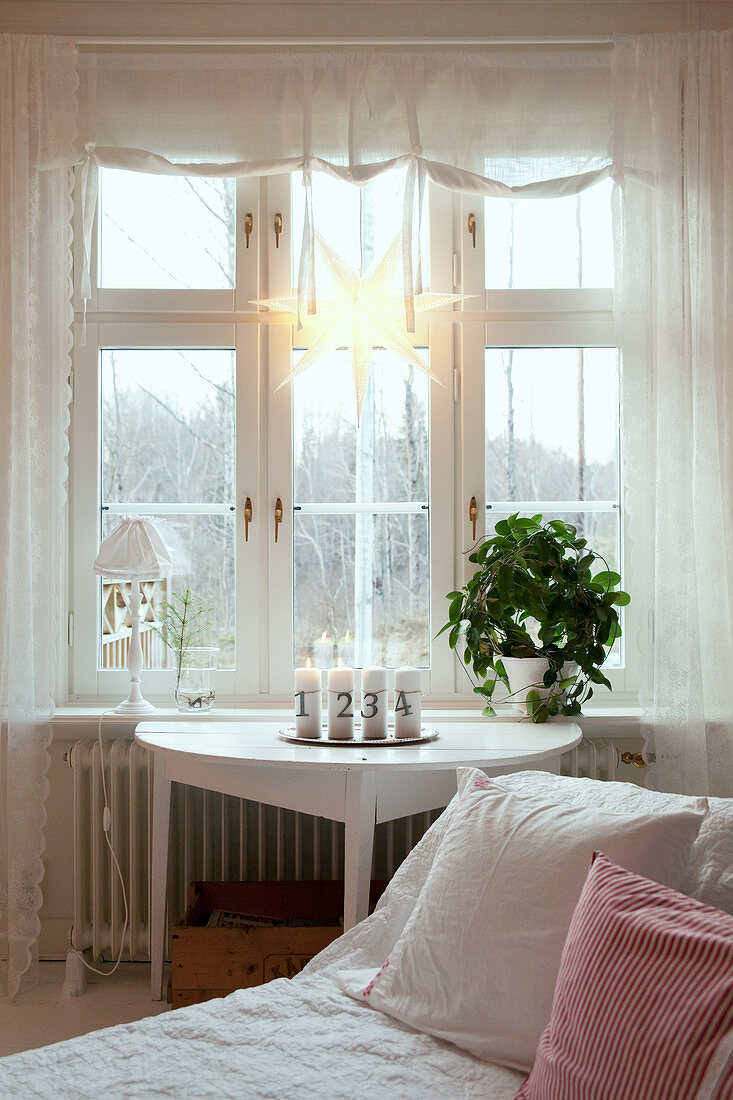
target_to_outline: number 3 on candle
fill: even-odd
[[[413,708],[407,703],[405,691],[399,691],[397,694],[397,698],[395,706],[395,713],[402,713],[405,717],[413,712]]]
[[[337,697],[337,701],[344,699],[346,701],[342,709],[338,714],[337,717],[342,718],[353,718],[353,709],[352,711],[353,698],[352,694],[348,692],[340,692]]]
[[[376,716],[378,712],[378,696],[376,693],[368,692],[364,692],[362,704],[370,708],[369,713],[365,713],[364,709],[361,710],[361,717],[370,719]]]

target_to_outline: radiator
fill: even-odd
[[[91,949],[95,959],[116,959],[125,922],[122,891],[104,836],[102,825],[103,798],[101,769],[104,765],[112,817],[111,839],[125,879],[130,915],[123,959],[149,960],[148,882],[151,844],[152,796],[151,765],[147,751],[133,741],[120,739],[103,742],[82,740],[75,743],[68,758],[73,770],[74,802],[74,922],[70,940],[75,950]],[[343,877],[344,824],[246,800],[175,784],[173,788],[168,917],[175,924],[185,911],[190,883],[204,880],[264,880],[339,879]],[[377,825],[375,832],[373,878],[388,879],[441,811],[437,810]],[[585,740],[562,758],[562,774],[614,779],[618,752],[610,742]]]

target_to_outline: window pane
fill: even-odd
[[[314,222],[316,230],[355,271],[359,271],[363,260],[363,271],[385,254],[397,234],[401,233],[406,169],[385,172],[361,188],[319,172],[313,173],[312,187]],[[294,282],[297,281],[303,229],[305,202],[301,176],[294,174],[292,180],[293,233],[292,237]],[[421,251],[423,285],[430,286],[428,193],[426,188],[423,204]],[[319,289],[328,285],[326,269],[316,253],[316,278]],[[401,273],[397,274],[396,285],[401,283]],[[361,238],[359,233],[360,217],[362,229]],[[415,225],[417,231],[418,220],[416,214]]]
[[[102,169],[100,180],[100,286],[122,288],[204,289],[233,287],[235,264],[235,181],[231,179],[161,176],[116,170]]]
[[[613,286],[613,252],[611,210],[612,181],[606,180],[579,195],[556,199],[511,200],[488,198],[484,200],[485,224],[486,288],[507,289],[587,287],[600,288]]]
[[[371,373],[358,428],[350,353],[343,351],[332,354],[293,380],[294,495],[296,503],[375,501],[428,501],[428,416],[429,380],[424,373],[413,369],[394,353],[373,351]],[[298,350],[293,352],[294,366],[304,353]],[[428,362],[428,349],[420,349],[421,356]]]
[[[413,514],[314,515],[294,513],[294,658],[296,666],[303,665],[308,656],[317,667],[331,667],[340,656],[344,664],[427,667],[430,661],[428,516],[424,511]]]
[[[295,661],[301,664],[308,655],[317,666],[328,667],[340,656],[344,663],[398,665],[405,663],[427,666],[429,650],[429,560],[427,503],[429,498],[429,393],[427,377],[388,353],[375,351],[360,423],[357,427],[354,389],[348,352],[336,352],[293,381],[293,416],[295,509],[294,536],[294,585]],[[348,505],[386,503],[407,505],[409,512],[352,513]],[[323,505],[323,512],[308,512]],[[342,510],[329,513],[329,505]]]
[[[580,500],[618,500],[618,362],[615,348],[531,348],[485,349],[486,497],[487,501]]]
[[[107,503],[133,503],[233,502],[234,495],[235,356],[233,349],[102,349],[101,354],[101,381],[102,499]]]
[[[142,622],[141,626],[144,667],[173,668],[170,654],[155,633],[154,624],[159,621],[160,605],[163,600],[170,600],[172,593],[183,594],[187,588],[210,610],[203,618],[206,627],[198,644],[219,646],[219,668],[234,668],[234,606],[235,522],[233,513],[218,515],[154,515],[150,517],[171,551],[175,566],[173,575],[165,581],[143,583]],[[119,586],[103,581],[100,668],[126,668],[130,629],[130,621]],[[102,516],[102,538],[106,537],[119,521],[119,516],[104,512]]]

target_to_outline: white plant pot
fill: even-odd
[[[552,689],[543,687],[543,678],[549,667],[549,661],[545,658],[529,658],[501,657],[502,661],[506,670],[510,686],[511,702],[515,711],[526,716],[527,712],[526,700],[529,692],[533,690],[538,691],[541,702],[546,702],[550,695]],[[574,675],[577,671],[577,664],[566,663],[562,669],[562,678]]]

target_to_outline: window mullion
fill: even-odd
[[[436,634],[447,618],[446,594],[454,587],[455,548],[452,536],[456,480],[454,463],[445,459],[454,454],[453,324],[444,322],[430,324],[430,365],[442,385],[431,384],[430,405],[430,437],[431,459],[430,494],[430,612],[431,664],[428,689],[433,696],[453,694],[455,679],[455,659],[447,643],[447,634],[435,639]]]
[[[459,587],[464,584],[472,569],[467,560],[466,552],[476,541],[484,536],[485,506],[485,422],[484,373],[485,325],[479,321],[461,325],[461,397],[459,410],[461,446],[460,461],[461,473],[457,507],[458,552],[456,566],[456,582]],[[475,534],[469,512],[472,497],[476,498],[477,514]]]
[[[292,353],[292,327],[288,325],[271,325],[267,332],[269,349],[268,406],[268,489],[264,504],[263,516],[269,565],[268,589],[269,593],[268,686],[269,693],[282,694],[292,691],[293,585],[293,531],[291,386],[285,386],[276,393],[277,386],[289,375]],[[279,526],[277,544],[275,540],[274,510],[278,497],[282,503],[283,521]]]
[[[90,323],[87,328],[85,347],[76,346],[74,362],[75,378],[70,451],[71,518],[70,563],[72,572],[69,607],[74,616],[74,632],[69,671],[70,675],[69,690],[72,697],[96,695],[97,691],[97,632],[100,612],[99,607],[98,586],[91,567],[99,544],[99,409],[98,326]],[[95,593],[94,599],[89,599],[90,590]],[[82,327],[77,323],[77,336]]]
[[[267,585],[261,584],[268,597],[267,625],[262,634],[262,652],[268,654],[266,674],[260,678],[260,690],[274,694],[292,693],[293,580],[292,443],[292,392],[289,384],[276,392],[278,385],[288,377],[292,360],[293,326],[287,323],[263,324],[263,340],[266,350],[267,371],[263,374],[267,409],[266,466],[262,510],[263,564],[267,561]],[[261,242],[265,274],[264,291],[268,297],[290,294],[298,274],[293,272],[292,255],[291,176],[268,177],[263,183],[266,191]],[[279,525],[278,540],[275,544],[274,510],[278,496],[283,505],[283,523]],[[276,242],[274,227],[276,215],[282,216],[282,229]],[[264,570],[260,569],[261,582],[264,582]]]
[[[235,234],[236,248],[235,310],[239,313],[244,312],[257,313],[257,306],[252,303],[260,297],[260,258],[267,241],[267,226],[264,216],[264,209],[260,201],[262,182],[259,177],[237,179],[236,194]],[[246,220],[251,214],[252,230],[247,241]]]
[[[266,495],[261,486],[261,448],[265,434],[260,413],[260,338],[259,325],[241,324],[235,328],[236,356],[235,556],[235,642],[236,664],[235,690],[237,695],[257,695],[265,671],[262,655],[267,626],[267,609],[261,575],[266,559]],[[253,521],[249,524],[245,541],[244,509],[248,497],[251,501]]]

